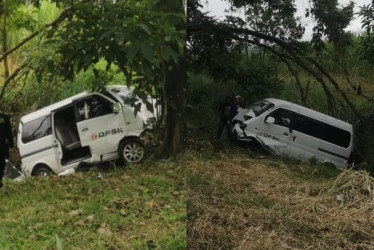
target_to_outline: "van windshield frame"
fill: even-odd
[[[250,108],[256,116],[257,117],[259,116],[271,108],[274,107],[274,104],[266,100],[262,100],[258,101],[249,106],[249,110]]]

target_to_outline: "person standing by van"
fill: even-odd
[[[8,115],[5,114],[0,112],[0,189],[3,185],[3,180],[5,169],[5,163],[6,165],[5,159],[9,157],[9,148],[13,148],[14,146],[12,131],[10,120]]]
[[[226,95],[225,100],[220,106],[220,115],[216,139],[220,139],[221,136],[226,126],[227,130],[229,135],[229,121],[231,114],[232,104],[231,99],[228,95],[227,97]]]
[[[231,137],[231,133],[230,128],[231,130],[231,124],[232,120],[238,112],[238,108],[242,107],[243,98],[238,95],[234,97],[234,102],[230,101],[232,100],[228,95],[225,99],[225,101],[220,107],[221,114],[220,117],[216,139],[220,139],[220,138],[225,127],[226,127],[228,132],[228,136]]]

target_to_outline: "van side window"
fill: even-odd
[[[113,103],[101,96],[97,95],[94,95],[87,98],[85,98],[77,102],[77,104],[79,115],[79,120],[85,120],[105,115],[110,114],[113,112]]]
[[[282,126],[291,128],[291,129],[302,133],[325,141],[339,146],[345,148],[349,147],[351,138],[351,133],[347,131],[328,124],[308,117],[292,111],[283,109],[277,109],[269,115],[275,118],[275,122],[274,124]]]
[[[22,132],[22,141],[23,143],[27,143],[36,140],[45,136],[50,135],[52,134],[51,121],[50,115],[48,115],[29,122],[24,124]]]
[[[274,117],[275,118],[275,122],[274,124],[285,127],[289,127],[291,122],[292,118],[294,112],[290,111],[291,110],[282,109],[278,109],[274,111],[268,116]]]
[[[318,121],[305,116],[300,114],[295,113],[294,118],[292,124],[292,129],[293,129],[302,133],[315,137],[319,139],[323,139],[324,129],[324,123]]]
[[[293,129],[305,134],[312,136],[325,141],[345,148],[349,147],[350,143],[351,134],[347,131],[333,126],[323,122],[318,121],[300,114],[295,114],[292,126]]]
[[[340,146],[345,148],[349,147],[351,138],[351,133],[342,129],[326,124],[325,126],[324,133],[324,140],[329,142]]]

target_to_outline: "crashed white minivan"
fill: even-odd
[[[246,142],[254,142],[259,144],[265,149],[277,155],[282,155],[303,160],[315,159],[322,163],[327,163],[339,168],[346,168],[354,147],[353,143],[354,139],[353,126],[350,124],[327,115],[301,106],[287,101],[272,98],[268,98],[257,102],[252,105],[247,109],[241,109],[233,120],[232,134],[235,139]]]
[[[134,114],[134,108],[116,101],[116,99],[101,93],[88,93],[84,92],[51,105],[21,117],[17,139],[17,143],[22,161],[22,171],[27,176],[47,176],[53,173],[59,174],[69,169],[76,169],[80,164],[87,165],[117,159],[126,162],[136,163],[142,160],[146,153],[144,136],[147,126],[146,120],[142,113]]]

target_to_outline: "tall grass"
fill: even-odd
[[[365,172],[360,172],[348,170],[340,171],[313,164],[309,165],[294,161],[282,160],[269,156],[254,155],[248,157],[247,152],[236,148],[211,152],[208,148],[201,152],[194,152],[189,154],[187,168],[187,197],[189,206],[188,213],[188,249],[336,249],[373,249],[374,236],[370,233],[374,228],[374,224],[371,219],[372,215],[373,189],[374,179]]]

